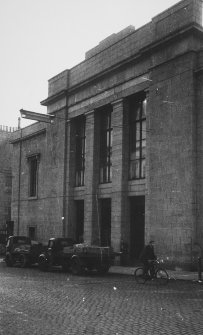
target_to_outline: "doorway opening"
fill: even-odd
[[[28,237],[32,240],[36,240],[36,227],[34,226],[28,226]]]
[[[145,224],[145,197],[143,196],[136,196],[134,197],[130,197],[130,258],[131,262],[137,261],[144,246]]]
[[[83,243],[84,241],[84,201],[82,200],[77,200],[76,202],[75,200],[76,218],[76,226],[75,237],[76,243]]]
[[[103,199],[101,200],[100,201],[100,242],[101,246],[110,246],[111,244],[111,199]]]

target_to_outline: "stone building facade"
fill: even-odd
[[[11,231],[11,207],[12,182],[12,171],[11,167],[12,153],[12,145],[10,144],[10,140],[12,136],[13,131],[17,130],[17,128],[9,127],[0,125],[0,243],[5,242],[7,232]]]
[[[54,115],[53,123],[38,122],[16,133],[13,139],[13,172],[14,176],[12,206],[12,217],[15,223],[15,233],[27,234],[42,241],[46,240],[51,236],[72,236],[78,241],[105,245],[110,244],[117,250],[124,246],[128,252],[128,260],[131,264],[137,259],[144,244],[150,239],[156,239],[156,252],[172,264],[188,266],[192,263],[192,249],[195,241],[203,247],[203,176],[202,172],[203,118],[201,113],[203,105],[203,4],[201,0],[183,0],[154,18],[149,23],[137,30],[130,26],[118,33],[112,35],[87,52],[84,61],[72,68],[64,71],[49,80],[48,97],[40,103],[47,107],[47,115]]]

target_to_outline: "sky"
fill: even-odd
[[[151,21],[153,17],[177,3],[177,0],[75,0],[0,0],[0,43],[1,47],[0,60],[0,97],[1,101],[0,118],[0,126],[17,127],[21,108],[39,113],[46,113],[46,107],[39,104],[48,96],[48,80],[59,73],[76,65],[84,60],[85,52],[98,45],[100,41],[112,34],[116,33],[132,24],[136,29]],[[25,127],[32,122],[21,118],[21,127]]]

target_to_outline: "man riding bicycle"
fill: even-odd
[[[144,267],[144,276],[147,277],[148,277],[148,272],[149,270],[152,277],[153,277],[155,271],[154,270],[154,263],[153,261],[157,259],[157,258],[154,252],[154,245],[155,241],[153,240],[151,240],[148,245],[146,245],[141,253],[140,257],[140,261],[143,263]]]

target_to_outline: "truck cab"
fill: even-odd
[[[66,258],[65,260],[64,249],[64,248],[68,248],[67,247],[72,249],[75,242],[72,238],[50,238],[48,242],[47,250],[39,256],[39,268],[42,270],[47,270],[53,266],[62,266],[64,270],[68,270],[69,265]]]

